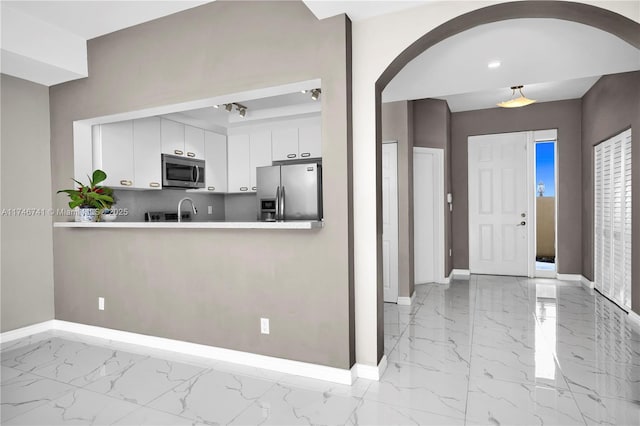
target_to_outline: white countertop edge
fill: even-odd
[[[174,222],[54,222],[54,228],[128,228],[151,229],[163,228],[166,229],[317,229],[323,227],[323,222],[319,221],[292,221],[288,222],[180,222],[182,223]]]

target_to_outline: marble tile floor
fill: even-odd
[[[2,345],[0,372],[0,423],[6,425],[204,425],[220,424],[251,425],[338,424],[343,425],[448,424],[491,425],[563,425],[584,424],[640,425],[640,333],[620,309],[596,293],[587,290],[578,284],[547,279],[474,276],[466,280],[456,280],[447,286],[432,284],[416,286],[416,301],[411,307],[385,303],[385,349],[389,367],[379,382],[358,379],[352,387],[253,368],[185,356],[63,332],[43,333]]]

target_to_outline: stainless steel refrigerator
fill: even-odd
[[[321,220],[323,216],[322,207],[322,165],[315,163],[307,163],[303,164],[279,165],[256,168],[257,186],[258,220],[263,221],[306,220]]]

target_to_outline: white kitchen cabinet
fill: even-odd
[[[232,193],[239,192],[248,192],[251,187],[250,160],[250,138],[248,134],[228,135],[227,153],[228,157],[228,192]]]
[[[133,187],[141,189],[155,189],[160,190],[162,185],[161,150],[161,120],[157,117],[147,117],[149,118],[138,119],[133,121],[133,142],[134,176]]]
[[[275,161],[298,159],[298,128],[293,128],[277,129],[272,131],[272,160]]]
[[[250,150],[249,155],[250,159],[249,163],[250,171],[250,191],[256,192],[257,188],[256,173],[256,167],[270,166],[272,163],[272,145],[271,132],[267,130],[268,131],[255,132],[250,134]]]
[[[163,118],[161,121],[161,131],[162,153],[193,158],[204,159],[204,131],[205,130]]]
[[[161,119],[161,139],[162,153],[174,155],[185,155],[185,128],[184,124],[165,119]]]
[[[320,124],[309,125],[301,126],[298,130],[298,152],[300,158],[318,158],[322,156],[322,145],[321,128]]]
[[[223,193],[227,191],[227,140],[226,136],[208,131],[204,131],[205,148],[205,190],[209,192]]]
[[[185,156],[193,158],[205,159],[205,139],[204,130],[202,129],[187,125],[184,125],[184,150]]]
[[[101,184],[103,185],[115,188],[124,188],[133,187],[134,183],[134,154],[133,131],[133,122],[130,120],[120,122],[104,124],[93,127],[93,135],[94,169],[102,169],[107,175],[107,179]]]

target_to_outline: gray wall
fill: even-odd
[[[6,75],[0,75],[1,109],[1,148],[0,183],[1,204],[3,209],[50,209],[51,205],[50,129],[49,124],[49,91],[47,87]],[[0,320],[2,332],[22,327],[54,318],[52,231],[52,217],[47,213],[34,216],[1,216],[1,316]]]
[[[477,135],[558,128],[558,174],[557,178],[558,210],[558,272],[568,274],[582,274],[582,194],[581,99],[534,104],[524,108],[508,109],[497,108],[482,110],[451,113],[452,156],[451,171],[454,206],[452,220],[453,242],[453,267],[457,269],[468,269],[469,262],[468,205],[468,169],[467,140],[470,135]]]
[[[594,271],[593,256],[593,146],[629,128],[632,128],[632,199],[633,205],[632,230],[633,236],[632,242],[633,258],[639,260],[640,242],[640,150],[638,142],[640,138],[640,71],[603,76],[583,97],[582,106],[583,119],[582,124],[582,171],[583,175],[582,192],[582,225],[583,247],[582,274],[592,281]],[[640,313],[640,262],[636,260],[632,265],[632,308],[636,313]]]
[[[444,152],[444,181],[445,185],[444,192],[444,196],[445,242],[445,276],[448,276],[453,268],[452,256],[449,256],[449,251],[452,247],[452,213],[446,200],[446,194],[452,192],[451,185],[451,114],[447,102],[443,100],[431,99],[423,99],[412,102],[414,115],[413,125],[414,131],[414,146],[421,147],[442,149]]]
[[[398,237],[398,296],[403,297],[409,297],[413,294],[415,281],[414,276],[413,212],[413,124],[412,103],[407,101],[402,101],[382,104],[382,133],[383,141],[397,140],[398,144]]]
[[[234,2],[218,1],[88,41],[89,77],[50,88],[51,110],[53,189],[64,187],[73,173],[72,121],[317,78],[322,80],[323,187],[325,191],[324,210],[325,228],[311,231],[261,230],[151,230],[59,229],[54,230],[55,293],[56,318],[66,320],[326,365],[339,368],[350,368],[354,363],[351,184],[350,21],[343,15],[318,21],[302,2]],[[260,335],[259,317],[271,318],[271,335]],[[97,258],[110,266],[97,275],[89,265]],[[106,311],[96,310],[96,297],[105,296]],[[61,196],[55,204],[63,205]]]
[[[225,196],[225,219],[228,221],[255,221],[257,217],[257,198],[256,194],[229,194]]]

